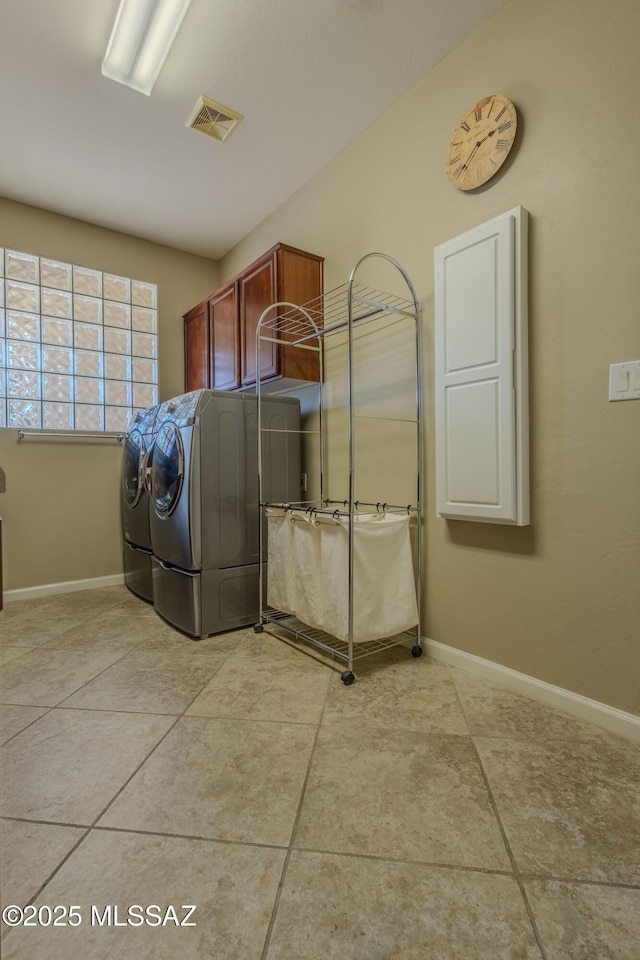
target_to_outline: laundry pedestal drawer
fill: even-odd
[[[255,623],[258,618],[258,564],[253,565],[202,571],[185,571],[152,557],[154,608],[160,616],[181,631],[195,638],[232,630]]]
[[[126,586],[137,596],[148,602],[153,603],[152,560],[151,551],[124,541],[123,546],[125,582]]]

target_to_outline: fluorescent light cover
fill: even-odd
[[[121,0],[105,56],[102,62],[102,75],[149,96],[191,1],[191,0]]]

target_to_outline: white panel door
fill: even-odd
[[[435,255],[435,404],[436,426],[436,505],[439,516],[504,523],[528,524],[528,488],[521,475],[528,460],[520,447],[526,439],[526,407],[520,394],[527,381],[522,368],[527,355],[522,336],[526,329],[526,292],[523,287],[526,246],[523,241],[527,213],[518,208],[436,248]]]

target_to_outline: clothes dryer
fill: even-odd
[[[195,638],[254,623],[258,614],[258,579],[259,521],[257,471],[257,397],[235,392],[200,390],[169,400],[160,406],[151,469],[151,497],[150,526],[153,555],[154,607],[163,618]],[[262,401],[264,418],[278,438],[273,457],[267,456],[266,473],[270,479],[272,499],[300,500],[300,406],[296,398],[273,397]]]
[[[149,602],[153,602],[151,537],[149,519],[149,500],[148,481],[149,459],[153,444],[155,423],[159,407],[155,406],[136,413],[131,419],[124,442],[121,481],[121,511],[125,580],[127,587],[134,593]]]

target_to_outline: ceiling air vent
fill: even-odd
[[[204,97],[200,97],[195,106],[187,125],[221,142],[225,141],[244,117],[230,109]]]

